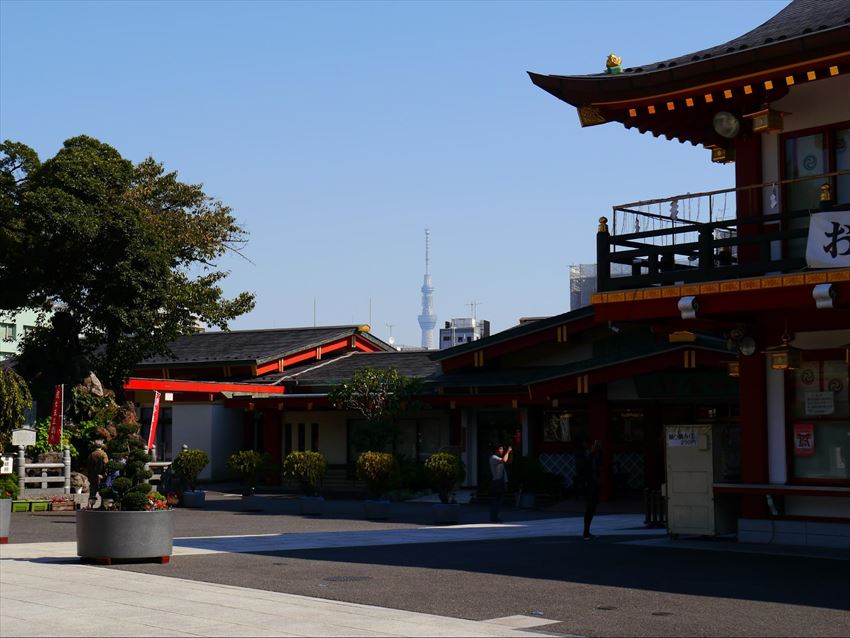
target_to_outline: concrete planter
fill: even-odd
[[[325,499],[322,497],[317,497],[301,496],[299,499],[300,512],[302,515],[317,516],[323,515],[324,511],[324,503]]]
[[[0,499],[0,544],[7,544],[10,531],[11,514],[12,508],[12,499]]]
[[[193,491],[184,491],[182,495],[182,506],[189,508],[203,508],[205,505],[205,500],[206,492],[201,490],[197,490]]]
[[[76,516],[77,555],[85,559],[91,559],[107,564],[113,559],[147,559],[156,558],[165,564],[172,554],[175,522],[173,510],[149,511],[122,511],[78,510]]]
[[[387,500],[367,500],[364,502],[365,518],[371,520],[384,520],[389,518],[390,508],[390,502]]]
[[[241,510],[244,512],[260,512],[264,511],[264,501],[263,497],[252,495],[243,495],[241,499]]]
[[[460,506],[457,504],[447,504],[439,503],[432,506],[432,511],[433,523],[437,525],[454,525],[459,523],[459,518]]]

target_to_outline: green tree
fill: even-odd
[[[352,379],[333,388],[329,394],[330,403],[338,409],[356,411],[366,419],[366,426],[356,429],[353,435],[355,445],[361,450],[380,451],[394,443],[398,435],[398,429],[394,419],[400,414],[407,410],[419,405],[415,398],[421,390],[421,383],[419,379],[406,377],[393,368],[387,369],[362,368],[353,372]]]
[[[31,408],[32,402],[31,394],[26,381],[11,368],[0,368],[0,451],[7,449],[11,443],[11,431],[23,426],[26,411]]]
[[[24,340],[18,368],[43,391],[57,383],[75,384],[91,369],[121,397],[121,390],[135,363],[153,354],[168,354],[168,344],[178,336],[192,332],[198,320],[225,329],[230,320],[250,310],[254,304],[253,294],[243,292],[228,300],[219,285],[227,273],[217,268],[215,261],[229,251],[239,252],[247,237],[227,206],[205,194],[201,184],[184,184],[151,157],[134,166],[110,146],[90,137],[80,136],[67,140],[55,156],[41,163],[34,151],[23,144],[5,141],[0,149],[0,311],[42,310],[43,318]]]

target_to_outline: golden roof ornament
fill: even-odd
[[[622,72],[621,64],[622,60],[620,57],[613,53],[608,56],[606,63],[606,72],[610,74],[618,74]]]
[[[826,183],[820,186],[820,202],[828,202],[832,200],[830,184]]]

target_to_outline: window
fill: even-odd
[[[297,431],[298,441],[298,451],[305,451],[306,447],[306,427],[304,423],[299,423]]]
[[[850,482],[850,401],[848,397],[848,366],[843,360],[827,358],[804,361],[803,365],[793,373],[793,405],[791,413],[789,456],[794,479],[805,480]]]
[[[315,452],[319,452],[319,427],[318,423],[311,423],[311,433],[310,437],[311,441],[311,450]]]
[[[850,174],[826,179],[805,179],[823,174],[850,169],[850,152],[847,145],[850,140],[850,130],[847,123],[801,133],[797,132],[783,136],[783,179],[790,180],[803,178],[803,181],[787,184],[784,191],[785,212],[791,212],[813,209],[817,210],[820,205],[820,187],[827,182],[831,184],[833,203],[844,204],[850,202]],[[805,237],[788,240],[790,256],[801,256],[805,254],[807,240]],[[789,228],[808,228],[808,219],[804,217],[790,220]]]
[[[288,456],[293,450],[292,441],[292,424],[287,422],[284,426],[284,457]]]
[[[9,340],[14,341],[16,338],[16,325],[13,323],[0,323],[0,339],[5,340]]]

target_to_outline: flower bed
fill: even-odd
[[[73,511],[77,509],[77,505],[73,499],[65,497],[52,497],[50,500],[50,511]]]

